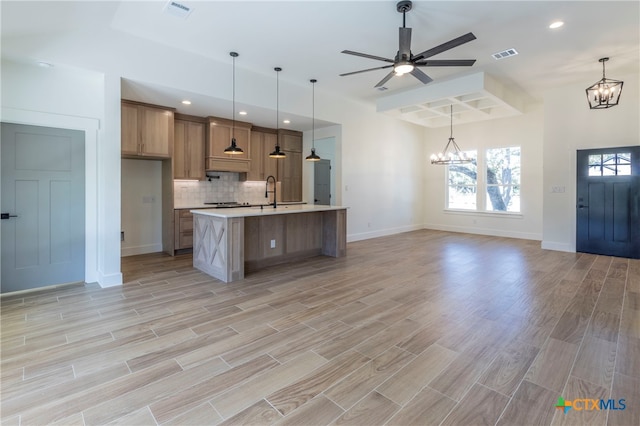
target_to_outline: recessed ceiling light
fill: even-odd
[[[191,105],[191,101],[187,100],[183,100],[182,103],[182,104],[187,105]]]
[[[53,64],[46,62],[42,61],[38,61],[37,64],[39,66],[45,68],[52,68],[53,66]]]
[[[550,29],[556,29],[561,27],[565,24],[564,23],[563,21],[553,21],[549,26]]]
[[[286,124],[290,124],[290,120],[286,119],[282,121],[284,122],[282,123]]]
[[[239,115],[247,115],[247,112],[245,111],[239,111]]]

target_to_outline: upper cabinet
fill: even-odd
[[[281,129],[278,131],[279,143],[282,151],[286,152],[286,158],[278,160],[278,170],[279,174],[278,179],[281,183],[281,197],[283,202],[302,201],[302,132]]]
[[[204,180],[205,176],[205,148],[206,122],[204,119],[176,114],[176,118],[174,124],[174,154],[173,158],[174,174],[174,179],[191,179]]]
[[[250,168],[250,154],[251,124],[243,122],[229,120],[212,117],[208,117],[208,127],[206,149],[206,170],[236,172],[249,172]],[[223,152],[231,143],[232,136],[236,139],[236,143],[244,152],[241,154],[230,155]]]
[[[270,158],[269,154],[275,147],[277,140],[277,133],[275,129],[262,128],[258,127],[253,127],[251,131],[251,139],[250,148],[251,156],[250,169],[247,175],[247,180],[252,181],[262,181],[271,175],[277,178],[277,159]]]
[[[174,125],[174,109],[151,106],[123,100],[121,106],[121,154],[125,157],[171,158],[173,153]]]

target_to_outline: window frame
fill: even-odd
[[[499,217],[504,216],[523,217],[522,200],[522,186],[523,166],[522,162],[523,150],[523,146],[513,145],[507,145],[509,146],[490,147],[480,149],[464,151],[467,153],[476,151],[477,178],[476,176],[476,209],[465,209],[449,207],[449,195],[450,191],[449,178],[449,164],[445,168],[445,190],[444,211],[450,213],[477,214],[485,216],[494,216]],[[509,148],[520,148],[520,182],[516,185],[510,185],[519,187],[520,197],[520,207],[519,211],[511,211],[488,210],[486,207],[488,200],[487,187],[488,189],[487,166],[487,153],[489,150],[502,149]],[[481,151],[482,155],[478,155]]]

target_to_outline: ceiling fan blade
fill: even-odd
[[[418,68],[414,68],[410,73],[424,84],[426,84],[432,81],[433,81],[433,79],[427,75]]]
[[[472,66],[476,62],[475,58],[474,60],[468,59],[470,60],[433,60],[419,61],[412,63],[416,66],[427,66],[436,67],[441,66],[445,67],[452,66]]]
[[[375,85],[375,88],[381,87],[382,86],[396,74],[394,73],[396,72],[392,71],[390,73],[385,76],[382,80]]]
[[[391,59],[381,57],[353,51],[347,50],[343,50],[341,53],[358,56],[371,59],[384,61],[392,63],[395,62]]]
[[[410,59],[411,31],[411,28],[401,27],[399,29],[399,50],[398,52],[400,61],[401,60],[406,57],[405,61]]]
[[[345,76],[362,73],[365,72],[377,70],[389,68],[393,66],[394,65],[388,65],[384,66],[373,68],[362,70],[351,72],[340,74],[340,76]]]
[[[425,51],[413,56],[413,60],[417,61],[428,58],[435,55],[446,51],[476,39],[475,35],[470,32],[469,33],[449,41],[433,48]]]

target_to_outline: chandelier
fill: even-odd
[[[437,154],[432,154],[430,158],[432,164],[446,165],[467,163],[472,161],[465,152],[461,151],[453,137],[453,104],[450,107],[450,136],[444,150]]]
[[[590,109],[604,109],[609,108],[618,104],[623,85],[623,81],[608,79],[605,76],[605,62],[609,60],[608,56],[598,60],[602,63],[603,71],[603,75],[602,79],[586,89],[586,93]]]

